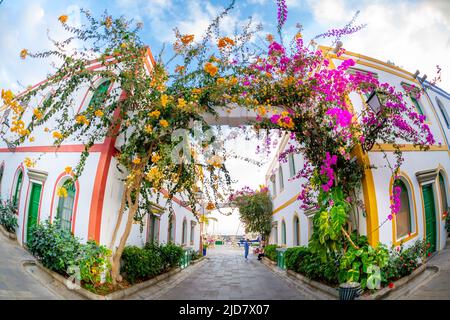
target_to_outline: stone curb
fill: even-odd
[[[277,267],[276,262],[272,261],[264,256],[262,261],[264,265],[265,265],[269,268],[274,272],[283,273],[288,277],[293,280],[301,283],[301,286],[305,286],[311,291],[315,292],[316,295],[318,290],[320,295],[326,295],[322,297],[315,296],[317,298],[328,299],[339,298],[337,290],[313,280],[308,279],[302,275],[294,272],[290,270],[283,270]]]
[[[7,237],[12,240],[17,240],[17,235],[15,233],[11,233],[6,230],[3,225],[0,225],[0,231]]]
[[[358,300],[379,300],[384,299],[390,295],[395,292],[397,294],[403,290],[405,290],[405,294],[411,289],[405,289],[410,282],[420,275],[427,269],[432,269],[435,273],[439,271],[439,268],[436,266],[429,266],[425,263],[420,266],[409,275],[398,280],[394,282],[394,286],[392,289],[388,287],[383,288],[376,292],[375,293],[361,296]],[[307,278],[304,276],[291,270],[287,270],[285,271],[280,269],[276,272],[285,272],[290,278],[294,278],[298,280],[304,284],[309,286],[325,294],[330,295],[335,298],[339,299],[339,292],[337,288],[334,288],[318,282]],[[264,257],[263,261],[265,265],[272,269],[276,267],[276,263]]]
[[[151,286],[156,285],[160,282],[188,268],[182,269],[178,267],[167,272],[157,276],[151,279],[131,286],[131,287],[119,290],[106,295],[102,295],[96,294],[85,289],[81,287],[75,287],[73,290],[69,287],[72,283],[67,279],[61,275],[44,267],[41,263],[36,260],[24,260],[22,265],[35,265],[52,277],[55,280],[61,283],[70,290],[74,291],[84,297],[90,300],[118,300],[122,299],[139,291],[146,289]],[[196,264],[206,259],[206,257],[200,257],[200,258],[191,262],[191,264]]]

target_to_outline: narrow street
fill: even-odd
[[[300,291],[292,284],[271,271],[259,261],[257,260],[256,255],[250,254],[246,262],[242,248],[220,247],[208,249],[207,259],[198,266],[193,266],[176,276],[165,284],[161,284],[160,290],[151,289],[142,291],[128,298],[131,299],[151,299],[174,300],[185,299],[189,300],[236,299],[258,299],[277,300],[312,299],[308,293]]]

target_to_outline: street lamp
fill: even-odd
[[[366,102],[367,104],[372,110],[375,114],[377,114],[381,111],[382,107],[382,105],[378,95],[375,90],[369,95],[369,96]]]

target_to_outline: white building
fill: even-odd
[[[392,190],[392,182],[391,171],[386,167],[381,150],[376,146],[369,152],[360,156],[365,163],[376,165],[378,169],[367,169],[362,184],[361,200],[364,201],[365,212],[359,212],[359,232],[368,236],[369,242],[373,245],[379,242],[389,245],[398,245],[403,241],[406,247],[419,239],[425,239],[430,242],[433,251],[441,250],[445,247],[447,235],[443,213],[450,204],[449,188],[450,158],[449,144],[450,136],[450,94],[424,81],[425,92],[418,101],[412,98],[410,102],[416,106],[418,112],[424,114],[437,143],[426,152],[419,150],[412,145],[404,145],[402,149],[405,160],[401,169],[401,183],[406,192],[402,192],[402,209],[393,220],[387,220],[390,210],[390,197]],[[288,148],[290,138],[286,136],[280,141],[278,150],[274,157],[266,175],[266,183],[272,195],[274,208],[273,217],[273,226],[269,242],[285,246],[307,245],[312,232],[312,217],[315,212],[306,212],[300,208],[301,203],[297,198],[301,190],[299,180],[289,181],[303,166],[303,157],[298,154],[288,156],[288,163],[281,163],[278,158],[279,154]],[[337,67],[344,60],[352,58],[356,63],[353,69],[372,72],[377,76],[381,83],[386,82],[394,86],[399,91],[408,85],[422,86],[421,82],[416,79],[413,74],[393,65],[363,55],[347,52],[339,57],[332,53],[331,48],[321,47],[324,54],[328,54],[331,61],[330,65]],[[352,92],[349,97],[356,112],[365,106],[367,97]],[[393,151],[392,145],[383,145],[382,148],[387,151]],[[386,152],[392,164],[393,152]]]
[[[4,141],[0,141],[0,200],[12,199],[18,206],[18,223],[17,236],[19,243],[24,244],[27,240],[27,235],[32,225],[48,219],[52,221],[59,216],[61,228],[69,230],[83,241],[92,240],[109,246],[120,206],[123,185],[120,174],[116,167],[117,162],[114,156],[120,139],[109,137],[96,141],[90,152],[84,171],[66,197],[58,197],[57,190],[71,175],[65,172],[65,167],[70,166],[74,168],[77,164],[84,147],[81,142],[70,138],[57,149],[52,146],[53,138],[42,126],[33,131],[34,142],[28,141],[11,151]],[[200,250],[200,226],[197,219],[188,207],[178,198],[174,198],[174,212],[171,224],[168,220],[168,210],[164,208],[165,200],[162,196],[160,203],[149,209],[157,214],[145,216],[143,232],[140,232],[140,224],[134,224],[127,244],[141,246],[148,241],[157,240],[162,243],[170,241]],[[77,107],[72,111],[74,115],[88,106],[95,95],[87,86],[78,90],[74,97]],[[27,107],[24,117],[25,122],[31,117],[33,108],[43,103],[50,92],[43,92],[42,97]],[[0,110],[0,133],[7,135],[9,130],[2,121],[10,116],[9,110]],[[102,79],[98,79],[96,84],[97,90],[111,90],[114,85]],[[34,168],[28,168],[23,164],[26,157],[37,160]],[[149,49],[146,58],[148,71],[150,72],[153,58]],[[102,67],[95,62],[89,67],[93,69]],[[50,129],[53,125],[51,121],[45,124]],[[119,231],[116,246],[120,240],[121,231]],[[125,227],[126,213],[121,228]]]

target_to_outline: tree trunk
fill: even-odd
[[[114,246],[116,239],[118,230],[119,230],[121,224],[126,203],[126,188],[123,192],[120,209],[119,210],[117,220],[115,226],[110,244],[110,248],[113,252],[114,250]]]
[[[128,217],[124,232],[121,238],[119,245],[113,255],[111,268],[112,268],[111,272],[112,280],[114,286],[122,280],[120,274],[120,262],[122,254],[132,227],[134,217],[136,212],[138,208],[138,197],[136,197],[135,201],[136,202],[132,203],[131,198],[131,189],[126,188],[125,192],[128,200],[128,206],[129,208],[128,213]],[[139,194],[139,192],[136,193]]]

